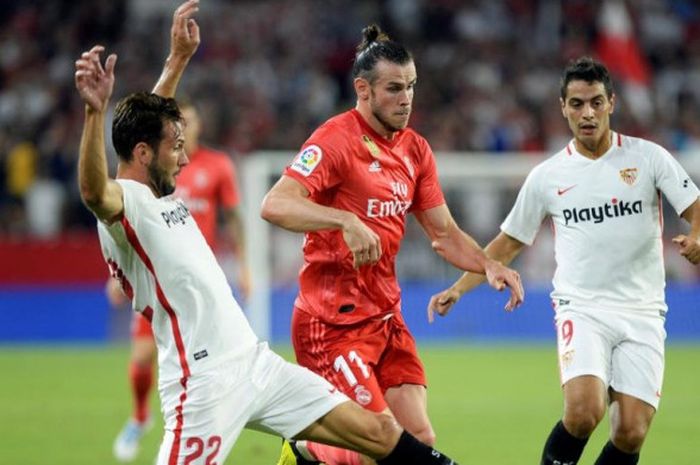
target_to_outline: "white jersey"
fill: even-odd
[[[160,385],[187,378],[251,350],[258,342],[233,295],[223,272],[186,206],[181,200],[172,196],[157,198],[145,184],[129,180],[117,180],[123,189],[124,212],[122,220],[109,226],[98,221],[98,230],[103,254],[112,274],[120,281],[125,292],[132,300],[132,307],[151,321],[158,350]]]
[[[557,266],[553,280],[554,289],[551,295],[556,304],[570,304],[585,308],[610,308],[627,310],[660,312],[667,309],[664,296],[665,278],[662,237],[663,222],[660,194],[664,194],[679,215],[698,198],[699,190],[678,162],[662,147],[646,140],[625,136],[612,132],[612,147],[595,161],[577,152],[573,141],[563,150],[534,168],[527,178],[510,213],[501,226],[504,233],[530,246],[544,218],[551,217],[555,236],[555,257]]]

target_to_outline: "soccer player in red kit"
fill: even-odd
[[[226,247],[230,247],[238,262],[238,289],[244,299],[248,297],[250,289],[250,281],[244,246],[242,221],[238,210],[239,198],[235,168],[228,154],[207,148],[200,143],[202,125],[199,113],[193,103],[179,104],[184,121],[185,150],[190,163],[183,167],[178,177],[177,188],[174,195],[182,198],[210,247],[214,250],[218,250],[219,214],[223,215]],[[153,373],[157,350],[150,323],[140,313],[132,312],[131,333],[132,345],[128,373],[133,401],[133,413],[116,438],[113,447],[114,456],[123,463],[133,460],[138,453],[140,439],[150,426],[149,399],[154,377]],[[126,305],[127,301],[116,279],[110,278],[107,288],[108,297],[114,307]],[[192,14],[192,8],[181,12],[182,16]],[[178,40],[184,41],[187,37],[183,34],[178,36]]]
[[[404,428],[430,446],[436,440],[427,412],[425,373],[413,340],[400,313],[400,291],[395,272],[395,261],[405,229],[406,213],[413,213],[429,237],[436,252],[458,268],[484,274],[495,289],[511,288],[511,297],[505,308],[511,310],[522,302],[523,292],[518,273],[488,258],[474,240],[457,226],[445,204],[432,151],[426,140],[408,127],[417,74],[411,54],[401,45],[389,39],[377,26],[365,27],[353,68],[353,83],[357,98],[357,107],[330,119],[313,133],[263,201],[263,218],[288,230],[305,233],[304,264],[300,273],[300,290],[296,300],[292,324],[292,340],[298,362],[325,377],[354,400],[370,410],[392,413]],[[330,465],[361,463],[366,460],[355,453],[313,443],[284,443],[280,465],[324,462]]]

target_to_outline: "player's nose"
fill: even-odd
[[[183,149],[180,156],[178,159],[178,165],[182,167],[182,166],[186,166],[190,161],[186,151],[184,150]]]

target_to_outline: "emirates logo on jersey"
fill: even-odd
[[[412,203],[411,201],[406,201],[398,199],[384,200],[369,198],[367,206],[367,217],[372,218],[381,218],[393,216],[405,216]]]
[[[404,200],[401,198],[407,198],[409,191],[408,185],[404,182],[400,181],[391,181],[390,185],[394,198],[386,200],[383,199],[369,198],[367,206],[367,217],[372,218],[383,218],[393,216],[405,216],[412,204],[412,200]]]
[[[634,184],[637,178],[638,170],[637,168],[627,168],[619,171],[620,176],[623,181],[630,186]]]

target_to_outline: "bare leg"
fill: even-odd
[[[555,425],[546,441],[542,455],[541,465],[551,465],[559,463],[577,464],[590,435],[604,416],[606,401],[606,392],[604,383],[599,378],[587,375],[577,377],[570,380],[564,385],[564,412],[563,419]]]
[[[422,443],[408,433],[404,432],[392,416],[384,414],[379,414],[368,411],[353,402],[347,402],[338,406],[301,432],[295,439],[305,439],[325,443],[344,448],[354,450],[369,456],[374,459],[381,465],[455,465],[453,461],[431,447]]]
[[[619,465],[633,465],[638,463],[640,450],[645,439],[655,412],[654,407],[637,398],[610,390],[611,401],[609,411],[611,430],[610,439],[601,452],[595,464],[600,465],[614,464]]]

